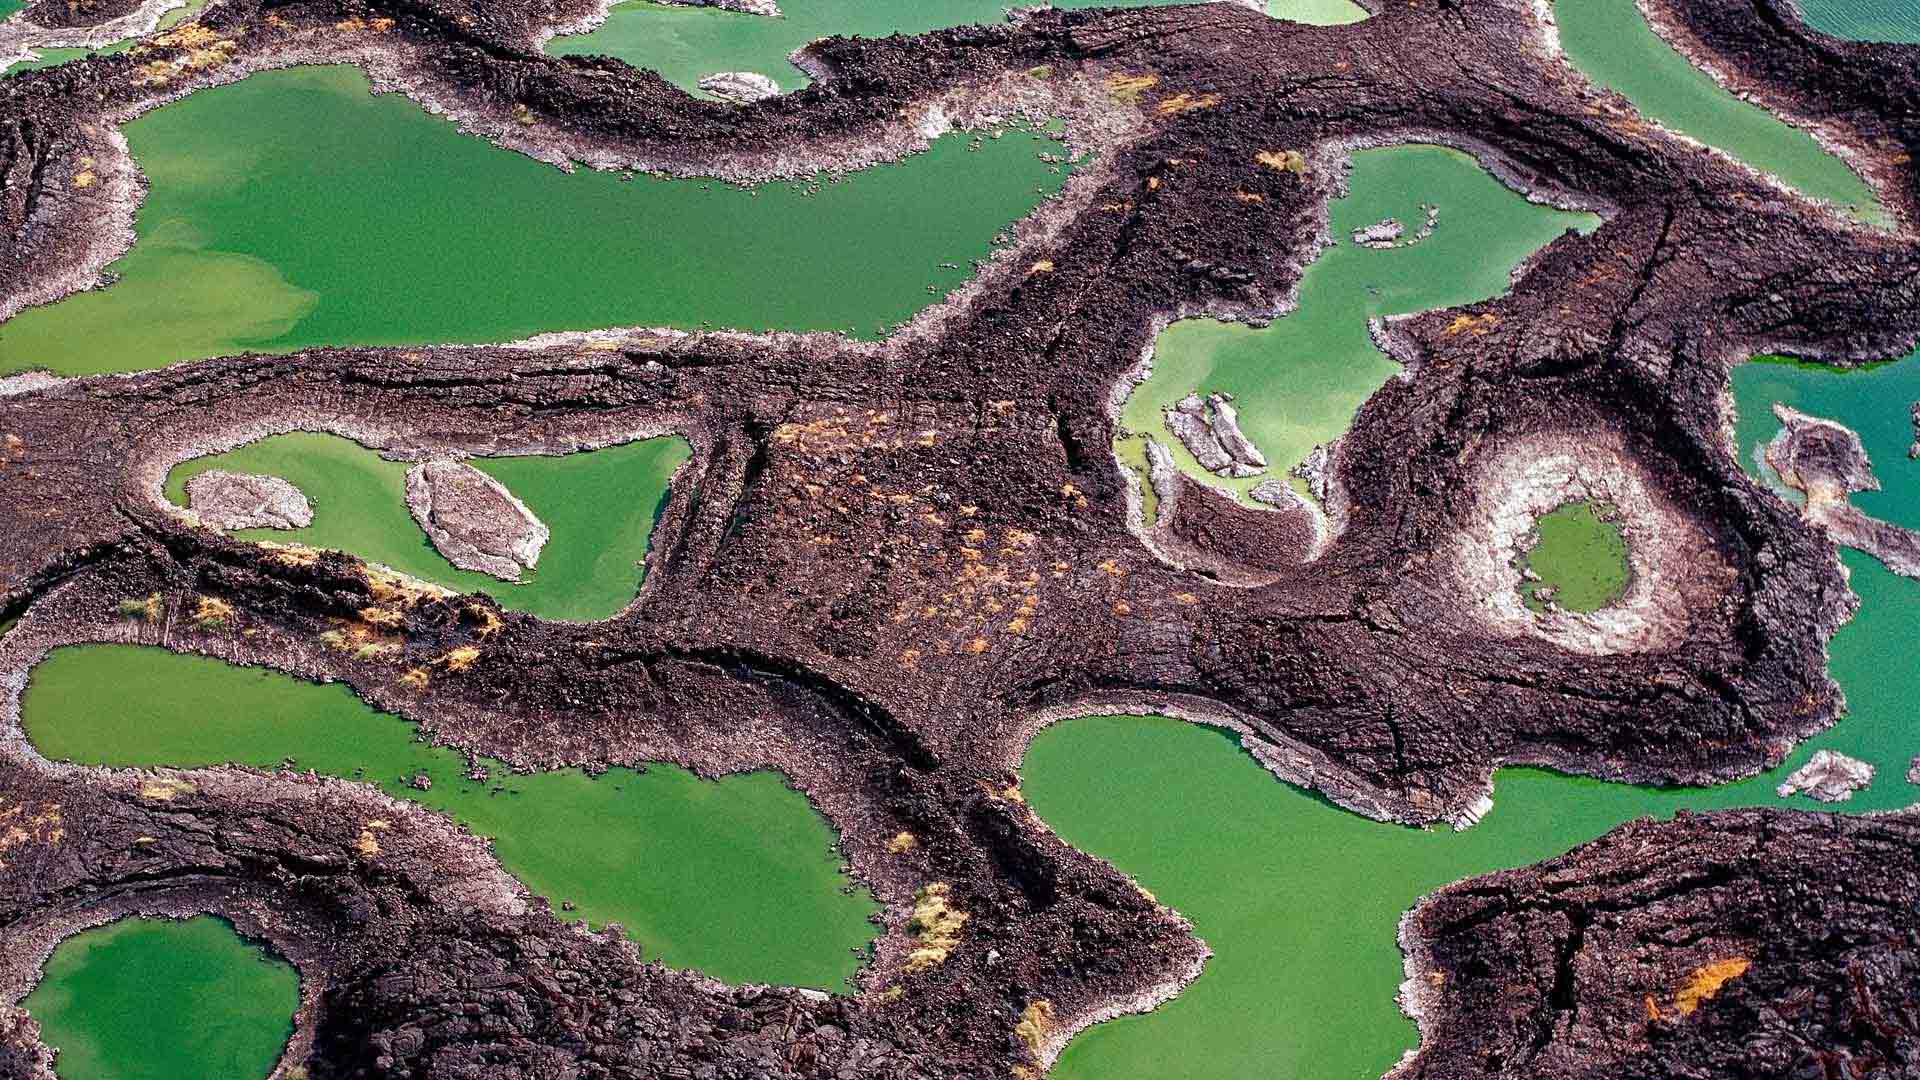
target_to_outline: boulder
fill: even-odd
[[[1835,802],[1848,800],[1854,791],[1866,788],[1872,781],[1875,769],[1867,763],[1830,750],[1820,750],[1808,762],[1789,776],[1775,791],[1783,798],[1802,792],[1821,802]]]
[[[760,73],[741,72],[723,72],[708,76],[698,81],[699,88],[725,100],[740,104],[748,104],[779,95],[780,89],[774,79]]]

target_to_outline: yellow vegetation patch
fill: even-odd
[[[1041,259],[1032,264],[1028,272],[1028,276],[1032,276],[1036,274],[1053,272],[1055,269],[1055,263],[1050,259]]]
[[[169,30],[149,38],[142,48],[149,49],[156,47],[187,49],[198,49],[213,46],[225,40],[214,30],[197,21],[181,23]]]
[[[416,691],[423,691],[430,685],[430,674],[425,668],[416,667],[410,669],[403,674],[400,679],[401,684]]]
[[[144,598],[122,599],[116,608],[122,617],[140,619],[150,622],[158,621],[163,611],[163,601],[160,593],[156,592]]]
[[[1172,116],[1187,112],[1211,108],[1219,104],[1222,99],[1218,93],[1195,95],[1183,92],[1159,102],[1156,111],[1162,116]]]
[[[915,904],[906,929],[921,945],[910,953],[905,968],[910,973],[923,972],[944,964],[958,943],[962,929],[970,915],[951,904],[951,886],[943,882],[935,882],[916,891]]]
[[[479,604],[468,604],[467,614],[479,623],[476,635],[483,639],[490,638],[504,627],[504,621],[491,609]]]
[[[1278,171],[1289,172],[1297,175],[1304,174],[1307,170],[1307,158],[1299,150],[1265,150],[1255,153],[1255,163]]]
[[[1024,1009],[1015,1028],[1015,1034],[1033,1058],[1038,1059],[1041,1055],[1043,1046],[1054,1029],[1055,1013],[1048,999],[1036,999]]]
[[[444,665],[449,671],[460,672],[470,669],[481,654],[481,650],[472,646],[461,646],[452,650],[442,657],[438,662]]]
[[[1235,191],[1235,199],[1243,203],[1254,204],[1264,203],[1267,199],[1263,194],[1252,193],[1242,190]]]
[[[1676,995],[1674,1004],[1677,1011],[1683,1016],[1690,1015],[1699,1008],[1701,1003],[1714,997],[1727,982],[1744,974],[1751,966],[1750,960],[1743,957],[1735,957],[1703,965],[1694,969],[1689,978]]]
[[[886,846],[888,852],[894,854],[901,854],[916,849],[919,845],[919,841],[913,833],[906,831],[902,831],[889,840]]]
[[[161,778],[144,782],[138,792],[141,797],[158,801],[170,801],[179,796],[192,794],[197,791],[196,786],[188,781],[176,778]]]
[[[1158,76],[1149,74],[1137,75],[1128,75],[1116,73],[1107,78],[1106,83],[1110,96],[1116,101],[1130,104],[1139,102],[1143,93],[1159,84],[1160,80]]]
[[[363,575],[368,584],[371,595],[380,604],[397,604],[410,608],[426,600],[444,600],[456,595],[452,591],[385,567],[366,565],[363,569]]]
[[[370,626],[389,629],[401,627],[405,622],[405,613],[397,609],[375,606],[370,606],[360,610],[359,617]]]
[[[1489,312],[1479,315],[1460,315],[1453,319],[1443,331],[1446,336],[1455,336],[1464,332],[1470,332],[1476,335],[1483,335],[1500,324],[1499,315]]]
[[[72,186],[77,189],[84,189],[92,187],[97,181],[97,176],[91,169],[84,169],[74,175],[72,179]]]
[[[229,621],[235,612],[232,605],[225,601],[212,597],[203,596],[198,599],[194,616],[195,623],[203,629],[211,628],[223,625]]]
[[[268,551],[270,560],[281,565],[291,567],[310,567],[317,563],[320,553],[318,549],[298,544],[282,544],[269,541],[261,541],[258,545]]]
[[[59,803],[47,803],[30,807],[26,804],[10,804],[0,799],[0,857],[13,849],[35,842],[50,846],[56,845],[65,837]],[[0,859],[0,870],[7,866],[4,859]]]

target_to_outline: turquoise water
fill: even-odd
[[[1920,5],[1911,0],[1798,0],[1804,19],[1813,28],[1838,37],[1860,40],[1900,43],[1920,43]]]

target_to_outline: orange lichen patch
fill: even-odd
[[[1252,193],[1242,190],[1236,190],[1234,197],[1239,201],[1243,203],[1254,204],[1264,203],[1267,199],[1263,194]]]
[[[900,665],[904,669],[917,669],[920,660],[923,655],[923,650],[916,648],[909,648],[902,651]]]
[[[1027,273],[1027,277],[1043,273],[1052,273],[1055,269],[1055,264],[1053,260],[1049,259],[1041,259],[1032,264]]]
[[[467,614],[477,622],[476,636],[485,639],[491,638],[503,628],[504,621],[491,609],[479,604],[469,604],[466,609]]]
[[[400,683],[407,688],[417,691],[423,691],[430,685],[430,674],[425,668],[415,667],[403,673],[400,679]]]
[[[1254,159],[1256,164],[1279,171],[1302,175],[1307,171],[1307,159],[1301,151],[1283,149],[1281,150],[1265,150],[1257,152]]]
[[[1214,93],[1196,95],[1182,92],[1158,102],[1156,110],[1160,116],[1171,116],[1193,111],[1211,108],[1219,104],[1222,99],[1221,95]]]
[[[1114,576],[1124,576],[1126,571],[1114,558],[1108,558],[1095,565],[1101,572]]]
[[[10,804],[0,799],[0,870],[7,866],[4,856],[13,850],[34,843],[50,847],[58,844],[65,837],[60,805],[56,803],[31,804],[21,803]]]
[[[988,640],[983,637],[976,637],[965,644],[965,650],[969,653],[975,655],[980,655],[987,651],[990,647]]]
[[[1131,211],[1135,205],[1131,200],[1127,200],[1119,202],[1107,203],[1102,205],[1101,209],[1106,212],[1117,212],[1122,213]]]
[[[396,629],[405,625],[405,613],[399,609],[376,606],[370,606],[360,609],[358,614],[361,620],[370,626],[387,629]]]
[[[83,169],[74,175],[71,182],[73,187],[77,189],[86,189],[92,187],[97,181],[97,175],[90,169]]]
[[[909,954],[905,968],[910,973],[923,972],[944,964],[959,941],[962,929],[970,916],[952,903],[950,886],[944,882],[935,882],[916,890],[914,906],[906,930],[920,945]]]
[[[1163,182],[1159,176],[1148,177],[1147,186],[1148,191],[1155,191],[1159,190]]]
[[[154,48],[200,49],[215,45],[225,40],[218,32],[197,21],[183,22],[168,30],[148,38],[142,45],[136,47],[134,51],[149,51]]]
[[[1659,1021],[1662,1017],[1662,1013],[1653,995],[1645,995],[1644,1002],[1647,1015],[1649,1021]]]
[[[334,628],[318,634],[319,640],[331,648],[354,655],[359,660],[373,660],[385,655],[398,653],[403,645],[398,637],[381,633],[378,629],[365,623],[336,618]]]
[[[1675,996],[1674,1008],[1683,1016],[1692,1015],[1704,1001],[1712,999],[1727,982],[1744,974],[1751,967],[1751,961],[1743,957],[1733,957],[1696,967]]]
[[[1477,336],[1483,335],[1500,324],[1500,317],[1496,314],[1488,312],[1480,315],[1461,315],[1454,318],[1442,332],[1447,336],[1455,336],[1464,332],[1471,332]]]
[[[1184,605],[1189,605],[1196,604],[1200,598],[1195,593],[1189,592],[1184,592],[1175,594],[1174,599],[1178,602]]]
[[[368,564],[364,566],[362,572],[373,598],[378,604],[391,606],[396,604],[411,609],[424,601],[450,599],[456,595],[452,591],[385,567]]]
[[[469,670],[481,655],[481,649],[471,646],[461,646],[453,649],[436,661],[449,671],[462,672]]]
[[[1055,1012],[1048,999],[1037,999],[1029,1004],[1023,1011],[1015,1028],[1015,1035],[1026,1048],[1032,1057],[1039,1059],[1046,1041],[1054,1030]]]
[[[1144,92],[1158,85],[1160,81],[1159,76],[1150,74],[1130,75],[1115,73],[1107,77],[1106,84],[1110,96],[1116,101],[1129,104],[1138,103]]]
[[[1118,601],[1113,604],[1112,609],[1113,614],[1120,617],[1126,617],[1132,614],[1132,609],[1131,605],[1124,601]]]
[[[137,85],[145,87],[162,86],[170,82],[175,72],[174,66],[166,61],[151,61],[134,69],[134,80]]]
[[[886,849],[890,854],[900,854],[914,850],[920,845],[918,839],[913,833],[906,831],[901,831],[887,842]]]

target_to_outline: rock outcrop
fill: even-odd
[[[1787,486],[1804,494],[1802,517],[1826,529],[1836,542],[1866,552],[1902,576],[1920,577],[1920,533],[1871,517],[1852,505],[1849,496],[1858,491],[1879,490],[1880,486],[1858,434],[1838,423],[1799,412],[1781,403],[1773,407],[1784,428],[1765,449],[1766,460]]]
[[[214,469],[195,475],[185,484],[190,507],[205,525],[227,531],[261,528],[292,530],[310,526],[313,520],[313,510],[304,493],[290,482],[276,476],[238,473]]]
[[[776,80],[763,74],[737,71],[716,73],[700,80],[698,84],[700,89],[726,100],[740,104],[746,104],[776,96],[781,92]]]
[[[677,6],[698,6],[711,7],[726,11],[770,17],[782,17],[783,13],[778,5],[777,0],[661,0],[665,3]]]
[[[1217,392],[1202,400],[1197,393],[1188,395],[1165,413],[1166,426],[1204,468],[1215,474],[1236,478],[1251,477],[1265,471],[1268,465],[1266,458],[1241,430],[1231,395]]]
[[[406,478],[407,505],[418,523],[449,562],[462,569],[485,573],[509,582],[519,582],[524,571],[533,569],[551,533],[523,502],[492,477],[464,462],[437,460],[420,464],[409,471]]]

